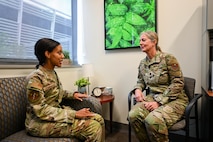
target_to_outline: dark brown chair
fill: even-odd
[[[188,142],[189,140],[190,129],[189,128],[191,119],[195,119],[196,129],[196,138],[197,142],[199,139],[199,135],[198,118],[198,103],[197,105],[198,99],[203,95],[199,94],[195,94],[195,79],[187,77],[184,77],[184,88],[185,92],[187,95],[189,99],[189,103],[186,108],[185,111],[185,113],[182,119],[173,125],[169,130],[169,132],[180,131],[185,131],[185,141]],[[134,92],[134,90],[132,90],[128,95],[128,107],[129,111],[131,110],[131,106],[137,103],[133,96]],[[131,126],[129,123],[129,142],[131,142]],[[193,107],[194,109],[194,113],[191,114],[191,111]]]

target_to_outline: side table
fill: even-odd
[[[110,117],[110,131],[112,134],[112,125],[113,111],[113,107],[114,95],[112,94],[102,94],[101,96],[97,97],[96,97],[100,102],[101,104],[108,103],[109,103]]]

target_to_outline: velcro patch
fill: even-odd
[[[28,94],[28,98],[29,102],[34,103],[40,100],[41,98],[41,94],[37,91],[30,91]]]
[[[179,65],[176,63],[175,63],[171,65],[171,69],[174,71],[180,70],[179,69]]]

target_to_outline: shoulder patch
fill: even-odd
[[[171,66],[171,68],[174,72],[175,71],[179,70],[179,65],[177,63],[173,63]]]
[[[41,94],[37,91],[32,90],[32,92],[31,90],[28,94],[28,99],[30,103],[34,103],[39,101],[41,98]]]

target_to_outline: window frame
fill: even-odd
[[[72,22],[72,54],[72,65],[68,67],[71,67],[77,65],[78,65],[77,56],[77,0],[72,0],[71,2]],[[0,56],[0,67],[1,69],[8,68],[34,68],[37,63],[38,63],[37,59],[21,59],[5,58],[1,58]]]

